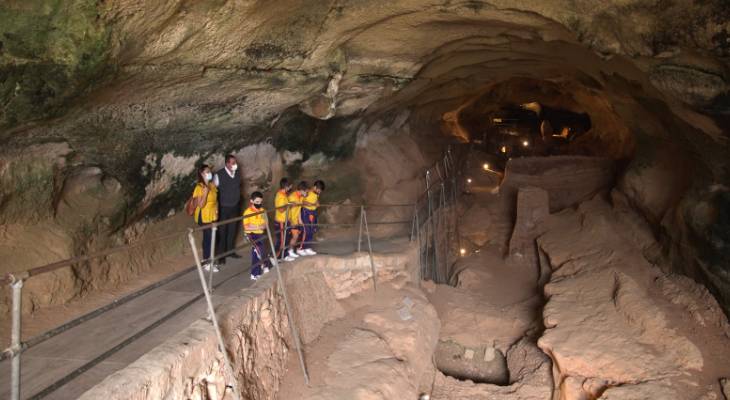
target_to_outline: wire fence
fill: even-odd
[[[40,400],[173,317],[202,298],[207,300],[209,317],[215,328],[221,350],[226,348],[218,327],[211,297],[213,290],[244,271],[214,285],[213,276],[215,270],[212,266],[205,271],[204,262],[214,263],[255,245],[271,250],[260,254],[260,262],[250,266],[270,267],[278,273],[279,286],[290,314],[286,290],[278,267],[279,257],[268,258],[278,252],[271,233],[270,218],[277,210],[269,210],[191,228],[185,233],[177,232],[112,248],[92,254],[84,255],[10,274],[0,277],[0,284],[9,284],[11,292],[11,345],[0,354],[0,362],[11,358],[11,400],[21,399],[21,357],[22,353],[52,338],[197,270],[203,291],[93,359],[76,368],[29,398]],[[459,236],[455,221],[455,209],[465,146],[448,148],[443,157],[425,171],[425,189],[412,204],[318,204],[322,213],[351,210],[345,213],[351,222],[331,222],[324,218],[322,222],[301,224],[302,227],[314,227],[320,230],[320,236],[326,236],[326,229],[344,229],[351,233],[354,250],[361,252],[365,244],[368,251],[374,290],[377,290],[376,268],[373,253],[371,227],[379,227],[391,233],[397,232],[408,236],[419,247],[420,278],[448,284],[454,257],[453,244],[458,248]],[[118,298],[109,303],[26,340],[21,338],[22,310],[22,289],[25,282],[32,277],[68,268],[77,269],[91,269],[113,257],[167,241],[179,241],[187,236],[196,262],[194,266],[178,271],[156,282]],[[265,235],[254,241],[248,240],[223,253],[216,253],[216,235],[220,227],[227,224],[241,224],[245,219],[263,215],[267,227]],[[195,235],[207,229],[211,230],[211,247],[209,260],[201,259]],[[300,365],[306,381],[308,377],[294,321],[289,314],[290,325],[299,356]],[[225,351],[226,366],[236,398],[239,392],[235,385],[231,363]],[[304,245],[321,244],[320,240],[304,240]],[[372,213],[387,218],[367,220]],[[285,207],[288,216],[290,205]]]
[[[454,263],[459,254],[461,247],[461,240],[457,222],[457,198],[463,187],[463,172],[467,154],[470,149],[469,144],[459,146],[450,146],[441,159],[425,171],[424,175],[425,189],[415,202],[413,214],[413,224],[411,237],[418,241],[421,278],[431,280],[437,283],[449,284],[452,277]]]

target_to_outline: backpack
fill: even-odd
[[[187,201],[185,204],[185,209],[186,213],[190,216],[193,216],[195,212],[196,208],[195,201],[193,196],[191,196]]]

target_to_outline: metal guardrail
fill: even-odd
[[[263,214],[268,225],[269,216],[274,210],[247,215],[191,228],[185,233],[176,232],[149,240],[115,247],[97,253],[80,256],[4,276],[2,282],[10,283],[12,294],[12,310],[11,345],[0,354],[0,362],[11,357],[11,400],[20,399],[20,362],[22,353],[64,332],[107,312],[125,304],[153,290],[171,282],[199,268],[199,273],[203,273],[202,264],[179,271],[161,280],[126,295],[54,328],[37,335],[25,341],[21,337],[22,288],[25,281],[32,277],[93,260],[100,259],[161,241],[182,238],[187,234],[189,240],[195,232],[210,229],[215,232],[219,226],[230,223],[241,223],[244,219]],[[214,290],[226,281],[213,285],[213,271],[211,267],[203,292],[100,355],[87,362],[32,396],[31,400],[43,398],[88,370],[179,313]],[[370,252],[371,269],[375,271],[368,225],[409,225],[411,220],[392,220],[367,223],[366,208],[400,208],[413,207],[413,204],[393,204],[356,205],[320,204],[320,208],[342,207],[360,209],[360,219],[358,223],[332,223],[304,224],[304,226],[333,227],[364,228]],[[225,253],[215,255],[215,238],[211,237],[211,259],[216,260],[227,256],[236,251],[248,248],[252,245],[249,241]],[[362,235],[358,237],[358,252],[361,247]],[[259,242],[264,242],[271,239],[264,237]],[[315,242],[309,241],[305,244],[311,244]],[[192,253],[197,253],[197,247]]]
[[[46,396],[148,332],[160,325],[202,297],[206,298],[210,318],[216,330],[221,349],[226,349],[216,321],[210,295],[217,285],[213,285],[213,267],[206,279],[193,233],[211,228],[211,262],[225,257],[252,244],[248,242],[223,254],[215,254],[216,232],[221,225],[232,223],[240,223],[247,218],[263,215],[269,227],[269,215],[277,210],[273,209],[191,228],[186,232],[197,265],[177,272],[159,281],[135,291],[52,329],[37,335],[26,341],[22,341],[21,332],[22,288],[25,280],[43,274],[167,240],[183,238],[183,233],[178,232],[143,241],[122,245],[92,254],[84,255],[5,275],[0,277],[0,284],[9,284],[12,292],[12,314],[11,345],[0,354],[0,362],[11,357],[11,400],[20,400],[21,353],[55,336],[120,306],[197,269],[203,290],[200,294],[109,350],[53,383],[31,398],[38,399]],[[442,283],[448,279],[449,252],[448,241],[444,251],[439,229],[443,228],[443,211],[450,205],[455,204],[458,184],[459,166],[450,148],[443,157],[426,170],[425,179],[426,188],[412,204],[323,204],[317,205],[323,209],[334,207],[359,209],[359,223],[330,223],[302,224],[308,226],[358,227],[357,252],[361,251],[364,232],[367,243],[374,290],[377,290],[376,273],[369,227],[379,225],[411,225],[410,240],[418,242],[420,263],[420,277]],[[407,220],[381,221],[367,221],[367,211],[371,208],[412,208],[411,218]],[[308,382],[308,375],[300,347],[299,336],[290,313],[289,316],[304,378]],[[278,259],[273,257],[281,289],[289,312],[288,300],[278,266]],[[271,231],[267,228],[267,237],[260,239],[260,243],[268,241],[274,255],[275,251]],[[234,382],[232,367],[224,350],[228,372]],[[438,180],[431,182],[434,174],[438,175]],[[288,215],[289,205],[278,209],[285,209]],[[238,396],[239,392],[234,385],[234,393]],[[437,204],[435,198],[437,192],[439,197]]]

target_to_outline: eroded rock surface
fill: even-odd
[[[435,311],[424,296],[413,290],[401,290],[397,296],[390,294],[382,294],[368,309],[358,327],[349,331],[337,345],[333,353],[328,356],[324,382],[313,385],[311,392],[303,394],[302,399],[373,399],[416,398],[422,384],[433,368],[431,355],[435,351],[440,324]],[[410,301],[405,303],[396,300],[406,295]]]
[[[503,400],[552,400],[553,390],[550,359],[527,339],[523,339],[510,348],[507,354],[507,363],[510,373],[510,384],[502,386],[487,384],[476,384],[470,381],[462,381],[437,373],[432,396],[433,400],[449,400],[453,399],[474,400],[484,400],[488,399]]]
[[[625,239],[625,230],[631,228],[617,222],[608,206],[596,199],[582,205],[578,211],[558,214],[549,225],[548,232],[538,239],[539,246],[549,258],[553,273],[544,290],[548,301],[543,311],[546,330],[537,344],[556,362],[556,381],[564,399],[578,399],[588,397],[639,399],[652,398],[661,392],[668,398],[690,398],[701,394],[697,386],[716,373],[715,353],[719,350],[726,351],[730,339],[723,332],[723,323],[713,323],[712,329],[691,328],[705,318],[698,313],[695,301],[699,301],[710,315],[721,312],[716,303],[703,301],[702,290],[682,290],[683,296],[671,290],[677,287],[657,268],[647,262],[638,248]]]

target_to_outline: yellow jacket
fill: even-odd
[[[304,198],[298,191],[294,191],[289,195],[288,200],[290,204],[289,221],[289,226],[296,226],[302,224],[301,219],[301,214],[302,202]]]
[[[281,223],[285,223],[287,218],[286,213],[286,208],[285,208],[288,203],[288,199],[286,191],[283,188],[276,193],[275,200],[275,206],[276,210],[275,215],[275,221]]]
[[[197,206],[194,213],[194,217],[196,224],[201,218],[203,223],[209,223],[217,221],[218,217],[217,188],[211,181],[208,185],[209,190],[206,201],[202,208]],[[199,182],[195,187],[193,194],[193,198],[198,198],[203,196],[203,192],[205,185]]]
[[[317,210],[319,202],[319,196],[314,190],[310,189],[308,192],[307,196],[304,197],[304,203],[315,204],[314,206],[308,205],[304,205],[305,209],[313,211]]]
[[[244,218],[243,222],[244,233],[263,234],[266,228],[266,224],[265,219],[263,213],[267,212],[262,208],[258,209],[250,205],[243,213]],[[253,215],[252,217],[245,218],[250,215]],[[262,214],[254,215],[258,213]]]

